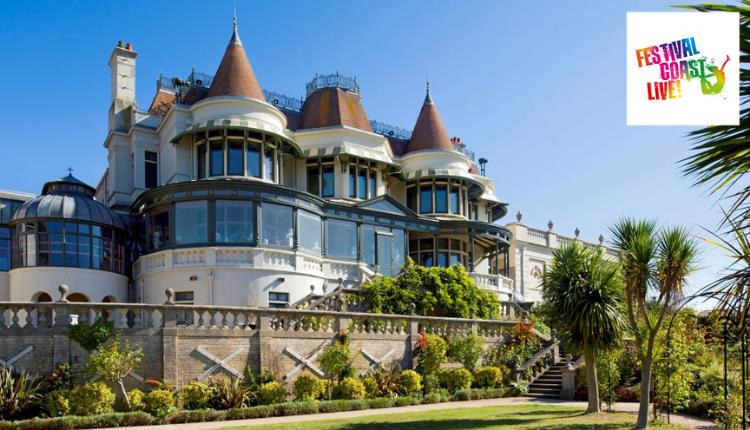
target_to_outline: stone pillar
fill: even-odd
[[[270,314],[261,311],[258,320],[257,334],[258,336],[258,359],[257,361],[258,369],[252,369],[256,372],[261,372],[265,369],[268,369],[272,359],[271,354],[272,356],[270,345],[273,334],[271,327],[271,318]]]
[[[569,363],[566,367],[562,369],[562,384],[560,392],[560,400],[574,400],[575,394],[575,370],[571,364]]]
[[[414,354],[415,349],[418,343],[420,335],[420,329],[418,320],[414,318],[411,318],[407,320],[408,327],[407,325],[408,345],[409,349],[406,356],[409,358],[409,362],[412,369],[416,369],[416,357]],[[413,317],[416,306],[413,303],[411,305],[410,303],[411,313]]]
[[[178,341],[177,326],[177,313],[173,302],[174,291],[170,288],[165,291],[167,299],[164,305],[162,317],[162,327],[161,331],[162,335],[163,357],[163,377],[164,381],[180,386],[179,381]]]

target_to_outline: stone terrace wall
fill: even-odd
[[[361,374],[378,363],[399,362],[403,368],[411,367],[413,351],[420,331],[448,336],[465,334],[474,330],[491,345],[503,343],[503,333],[512,327],[515,321],[482,321],[411,316],[304,310],[190,306],[167,304],[163,305],[96,303],[69,303],[62,301],[51,303],[16,303],[0,302],[0,365],[47,375],[60,363],[68,362],[80,367],[88,361],[87,352],[66,336],[71,324],[105,318],[122,332],[122,340],[143,347],[144,359],[127,383],[131,386],[141,386],[144,379],[163,379],[180,387],[194,380],[204,380],[222,373],[241,376],[247,366],[256,372],[270,370],[278,373],[290,384],[299,374],[306,373],[322,376],[317,357],[341,329],[349,333],[355,366]]]

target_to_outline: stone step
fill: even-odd
[[[528,392],[526,395],[530,397],[551,398],[559,398],[559,393],[538,393]]]
[[[562,381],[541,381],[537,380],[530,384],[530,387],[551,388],[561,388],[562,383],[560,382]]]

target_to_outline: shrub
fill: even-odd
[[[320,413],[340,412],[352,410],[351,407],[351,401],[341,400],[334,400],[330,401],[323,401],[318,403],[318,408]]]
[[[202,383],[193,381],[188,384],[181,390],[180,395],[183,408],[188,410],[207,409],[212,395],[212,390],[209,385]]]
[[[102,345],[112,335],[114,324],[112,321],[104,321],[98,318],[92,325],[82,321],[75,325],[71,325],[66,336],[72,340],[79,344],[85,350],[90,353]]]
[[[293,387],[293,392],[296,400],[307,401],[312,401],[321,398],[326,392],[326,387],[325,382],[310,376],[302,375],[295,380]]]
[[[439,377],[441,386],[445,387],[451,394],[461,390],[465,390],[470,388],[472,383],[472,375],[468,370],[461,368],[455,369],[448,369],[440,372]]]
[[[520,381],[512,381],[510,384],[513,393],[517,396],[523,396],[529,393],[529,382],[522,380]]]
[[[69,394],[69,390],[57,389],[46,394],[43,401],[43,405],[49,416],[54,417],[63,416],[69,414],[70,409]]]
[[[278,412],[275,406],[265,405],[254,406],[254,407],[230,409],[231,410],[226,411],[226,417],[230,420],[263,418],[275,416],[279,413]]]
[[[476,386],[480,388],[492,388],[500,386],[504,378],[502,371],[500,368],[493,366],[485,366],[477,370],[474,375],[474,381]]]
[[[2,367],[0,370],[0,419],[20,418],[39,406],[42,399],[39,392],[40,388],[40,382],[37,378],[29,376],[25,371],[15,376],[9,369]]]
[[[229,412],[234,411],[239,409],[227,411],[220,411],[208,409],[199,409],[197,410],[186,410],[176,411],[165,416],[162,420],[162,424],[175,424],[200,422],[223,421],[227,419],[234,419],[229,417]]]
[[[128,392],[128,397],[130,401],[130,411],[144,411],[144,398],[145,394],[140,389],[134,388]]]
[[[432,404],[436,403],[445,402],[449,400],[448,394],[442,390],[439,390],[426,394],[422,400],[422,404]]]
[[[257,393],[257,400],[260,405],[266,405],[285,402],[287,395],[287,393],[284,387],[277,381],[273,381],[261,385]]]
[[[363,383],[357,379],[351,377],[347,377],[340,381],[335,388],[335,398],[349,400],[357,400],[365,398],[365,388]]]
[[[389,397],[381,398],[368,399],[367,404],[368,408],[373,409],[378,409],[389,408],[394,406],[395,402],[394,398]]]
[[[400,379],[400,383],[401,393],[407,396],[411,396],[421,391],[422,389],[422,376],[416,372],[408,369],[401,372]]]
[[[424,376],[424,390],[425,394],[428,394],[436,392],[440,390],[440,382],[438,376],[433,374],[429,374]]]
[[[368,398],[376,398],[379,394],[378,386],[377,382],[373,376],[369,375],[361,379],[364,386],[367,399]]]
[[[208,383],[211,390],[211,396],[209,400],[209,404],[212,408],[220,410],[239,408],[245,405],[248,399],[249,391],[239,378],[231,378],[223,375],[222,377],[213,379]]]
[[[389,397],[395,397],[401,390],[400,380],[401,378],[401,369],[397,362],[393,362],[386,366],[379,366],[371,375],[374,379],[376,383],[378,395],[376,396]]]
[[[447,356],[452,360],[460,363],[468,370],[473,371],[480,359],[485,354],[486,346],[484,340],[472,331],[468,334],[464,336],[454,337],[448,342]]]
[[[115,399],[115,394],[104,382],[94,382],[92,383],[85,383],[74,387],[70,392],[69,403],[70,401],[70,413],[74,415],[78,415],[82,416],[102,414],[112,412]]]
[[[143,399],[143,406],[145,411],[155,416],[160,418],[165,416],[172,411],[175,406],[175,400],[172,391],[164,389],[155,389],[146,394]]]
[[[420,342],[417,353],[417,370],[423,375],[437,374],[442,364],[446,362],[447,344],[443,338],[437,335],[428,334],[421,336]]]
[[[419,399],[418,399],[414,397],[406,396],[408,397],[398,397],[394,398],[394,406],[399,407],[407,406],[412,405],[419,404]]]
[[[333,341],[333,343],[324,349],[320,356],[320,366],[328,379],[339,381],[345,377],[350,373],[351,365],[351,352],[346,342]]]
[[[317,402],[313,401],[307,401],[303,402],[290,402],[278,404],[276,407],[280,414],[284,416],[300,415],[311,414],[317,414],[319,410]]]

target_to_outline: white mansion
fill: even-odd
[[[136,54],[130,44],[117,44],[110,58],[112,103],[109,112],[109,131],[104,144],[108,154],[108,168],[95,188],[69,175],[45,184],[39,196],[0,191],[0,301],[57,301],[59,284],[70,286],[69,301],[164,302],[164,289],[173,288],[177,303],[248,306],[291,306],[309,296],[323,296],[341,288],[355,288],[374,276],[398,273],[407,256],[424,266],[464,265],[480,288],[495,290],[503,301],[539,302],[539,282],[554,249],[567,240],[547,230],[534,230],[518,222],[503,226],[495,223],[507,214],[507,204],[497,197],[495,185],[484,174],[484,158],[477,161],[457,138],[450,139],[428,89],[412,133],[367,119],[356,80],[339,75],[315,76],[307,85],[304,101],[261,89],[235,28],[214,77],[193,72],[185,79],[160,77],[150,108],[142,112],[135,102]]]

